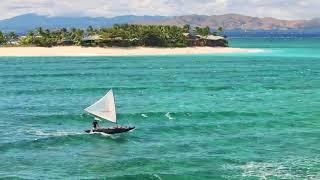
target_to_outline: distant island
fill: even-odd
[[[110,27],[96,29],[90,26],[86,29],[74,28],[69,29],[65,28],[57,29],[56,30],[44,29],[40,27],[21,36],[17,35],[13,32],[6,33],[0,32],[0,45],[4,46],[25,47],[42,47],[65,46],[103,47],[140,47],[138,46],[147,47],[196,47],[194,46],[224,47],[228,47],[228,42],[224,36],[218,36],[222,31],[221,27],[212,33],[209,27],[195,27],[191,29],[191,25],[186,25],[182,27],[166,25],[146,25],[124,24],[116,24]]]

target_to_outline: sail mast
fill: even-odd
[[[110,121],[114,123],[117,123],[116,112],[115,102],[112,89],[106,94],[106,95],[90,106],[84,109],[87,112],[93,115],[106,120]]]

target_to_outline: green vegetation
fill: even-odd
[[[0,30],[0,45],[33,46],[49,47],[63,45],[99,46],[103,47],[110,46],[129,47],[134,46],[179,47],[185,47],[189,45],[188,40],[191,38],[186,36],[186,33],[190,33],[194,35],[206,36],[211,35],[221,34],[223,28],[218,28],[216,32],[211,32],[209,27],[195,27],[193,30],[189,24],[182,27],[165,25],[147,25],[121,24],[115,24],[113,27],[96,29],[90,26],[86,29],[79,29],[73,28],[69,29],[63,28],[54,30],[44,29],[40,27],[27,33],[23,36],[19,37],[14,33],[12,32],[4,34]]]
[[[195,29],[195,33],[202,36],[206,36],[210,34],[210,28],[208,27],[203,28],[199,27],[196,27]]]
[[[81,43],[82,38],[84,34],[84,30],[72,28],[73,29],[67,30],[66,28],[58,29],[60,30],[51,31],[48,29],[44,30],[41,28],[37,28],[36,30],[28,32],[25,36],[21,36],[19,45],[20,44],[23,46],[33,46],[48,47],[60,45],[64,45],[62,43],[67,41],[71,42],[70,45],[80,45]]]
[[[0,31],[0,44],[5,44],[6,43],[5,34],[4,36],[3,32]]]
[[[101,38],[105,40],[120,39],[124,42],[123,46],[148,46],[171,47],[185,47],[187,44],[186,40],[183,34],[186,31],[182,28],[177,26],[171,26],[149,25],[129,25],[127,24],[119,25],[115,24],[112,28],[104,28],[100,30]]]
[[[15,42],[18,37],[15,32],[3,33],[1,30],[0,32],[0,45],[5,45],[7,46],[14,45]]]

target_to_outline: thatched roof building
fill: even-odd
[[[82,41],[96,41],[101,40],[103,39],[99,36],[101,35],[93,35],[89,36],[84,36],[86,37],[82,38]]]
[[[220,36],[210,35],[204,36],[198,35],[194,35],[190,33],[183,33],[183,34],[186,38],[188,42],[188,46],[208,46],[212,47],[221,46],[223,47],[228,46],[228,43],[224,37]]]

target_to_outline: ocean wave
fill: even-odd
[[[108,89],[112,88],[111,87],[93,88],[75,88],[69,87],[71,88],[49,88],[51,89],[45,88],[33,89],[19,90],[21,89],[7,91],[4,93],[9,94],[15,95],[18,94],[23,94],[32,95],[42,93],[40,94],[47,93],[53,93],[57,94],[58,93],[62,93],[64,94],[68,92],[69,93],[75,93],[100,92],[105,92],[107,88]],[[148,88],[146,87],[113,87],[112,89],[116,91],[118,90],[121,91],[126,90],[124,91],[141,90],[145,90]]]
[[[60,146],[64,146],[69,143],[76,144],[80,144],[86,141],[87,137],[86,138],[87,135],[83,133],[70,133],[68,134],[59,132],[55,133],[50,133],[34,132],[34,134],[38,134],[36,138],[31,139],[16,141],[12,142],[0,143],[0,152],[2,151],[6,151],[12,149],[29,149],[27,150],[34,149],[40,149],[44,148],[45,149]]]
[[[147,115],[142,113],[141,116],[145,118],[149,118],[148,117]]]
[[[205,91],[209,92],[226,91],[230,91],[237,90],[235,91],[253,89],[253,87],[256,91],[258,87],[259,90],[316,90],[320,89],[319,87],[315,86],[308,85],[300,86],[285,86],[277,85],[269,86],[265,86],[252,87],[236,85],[224,86],[194,86],[176,85],[172,85],[168,87],[161,88],[161,90],[176,90],[183,89],[184,91],[188,90],[193,91]],[[92,93],[96,92],[99,93],[104,92],[111,87],[88,88],[78,88],[69,87],[65,88],[52,88],[26,89],[20,90],[22,89],[17,89],[7,90],[3,93],[7,95],[34,95],[54,93],[57,94],[73,93],[77,94],[82,93],[88,93],[88,92]],[[151,91],[159,91],[159,88],[155,89],[154,87],[150,86],[151,87],[145,86],[141,87],[113,87],[114,91]]]
[[[87,134],[84,132],[75,132],[63,131],[47,132],[40,130],[36,130],[34,131],[27,131],[28,134],[39,136],[47,136],[45,137],[55,136],[59,137],[60,136],[71,136],[76,135]]]
[[[105,74],[103,73],[48,73],[38,74],[34,73],[36,74],[11,74],[1,75],[0,77],[3,78],[25,78],[46,77],[78,77],[82,76],[86,77],[91,76],[95,76],[99,74]]]
[[[170,120],[171,120],[175,119],[171,116],[170,112],[168,112],[165,114],[165,118],[166,117]]]
[[[220,111],[204,112],[178,111],[176,112],[153,112],[133,113],[119,113],[119,117],[123,118],[130,117],[135,117],[139,119],[141,119],[141,117],[145,118],[149,118],[151,119],[156,117],[160,118],[164,116],[168,119],[177,119],[183,117],[201,118],[208,117],[222,117],[220,116],[227,117],[245,116],[248,117],[267,116],[272,116],[276,115],[272,112],[248,112],[228,111]],[[288,114],[295,113],[293,112],[288,112]]]
[[[247,178],[251,178],[268,179],[272,178],[281,179],[320,179],[320,173],[316,171],[311,171],[312,167],[316,167],[320,162],[319,157],[287,157],[286,159],[275,161],[269,161],[261,162],[251,161],[246,163],[242,165],[234,165],[236,166],[228,165],[224,166],[224,169],[234,171],[238,169],[242,171],[241,176]],[[305,171],[306,168],[309,171]]]
[[[1,175],[0,179],[2,180],[3,178],[3,180],[7,179],[22,180],[26,180],[30,179],[23,176],[20,177],[19,175],[7,175],[3,174],[5,175]]]
[[[296,115],[296,112],[284,112],[277,114],[273,112],[264,111],[254,112],[250,112],[242,111],[244,112],[236,111],[213,111],[209,112],[193,111],[188,111],[164,112],[148,112],[126,113],[118,113],[117,117],[118,116],[120,120],[130,119],[139,120],[151,120],[164,119],[164,117],[168,119],[192,119],[199,118],[197,119],[206,118],[213,118],[236,117],[269,117],[277,115],[278,116]],[[68,119],[68,121],[89,122],[87,121],[93,117],[85,113],[81,114],[65,114],[63,115],[50,112],[50,114],[36,114],[38,115],[30,114],[23,114],[22,120],[25,119],[32,119],[33,121],[46,122],[59,122],[63,120]]]
[[[241,166],[240,168],[242,169],[242,176],[245,177],[257,177],[262,179],[266,179],[269,177],[273,177],[289,179],[296,179],[297,177],[290,173],[286,172],[286,168],[283,165],[274,163],[262,162],[250,162],[246,164]]]

